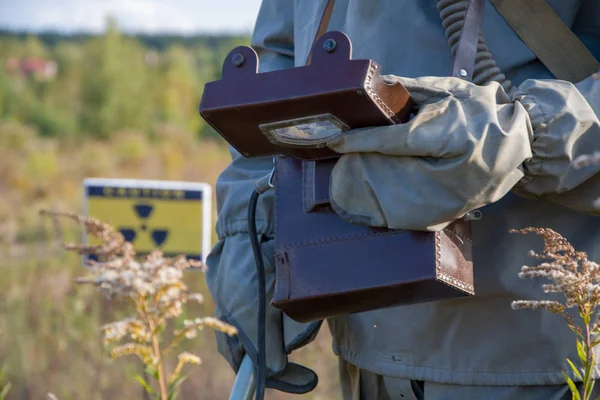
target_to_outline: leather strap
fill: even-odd
[[[500,14],[523,41],[556,78],[572,82],[578,82],[588,77],[600,69],[600,63],[578,38],[561,20],[546,0],[489,0]],[[465,17],[463,28],[459,41],[452,68],[452,75],[468,80],[472,80],[480,28],[485,0],[470,0]],[[326,4],[305,65],[311,64],[312,48],[320,36],[325,33],[329,24],[334,6],[335,0],[328,0]],[[465,76],[460,75],[461,70],[467,71]]]
[[[557,79],[568,81],[575,83],[585,79],[600,69],[600,63],[578,38],[563,22],[546,0],[489,0],[492,4],[522,40]]]
[[[311,49],[308,55],[305,65],[309,65],[311,61],[312,53],[312,49],[319,38],[321,36],[326,33],[331,17],[335,2],[335,0],[328,0],[326,4],[316,33],[315,34],[312,45],[311,44]]]
[[[470,0],[465,14],[463,26],[460,38],[458,44],[452,67],[451,76],[458,77],[470,81],[472,80],[476,58],[480,27],[481,24],[485,0]]]

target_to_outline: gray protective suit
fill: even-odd
[[[388,80],[401,80],[421,108],[416,118],[404,125],[354,130],[328,145],[343,155],[333,171],[331,194],[336,211],[350,221],[372,225],[421,230],[437,230],[474,209],[481,209],[484,218],[473,223],[476,297],[395,308],[339,317],[328,321],[334,339],[333,351],[359,371],[381,376],[388,388],[403,380],[420,380],[433,385],[492,386],[555,385],[565,383],[560,371],[568,369],[565,358],[577,359],[573,336],[560,317],[544,311],[513,311],[510,306],[512,300],[542,298],[541,282],[520,280],[517,276],[521,266],[534,264],[528,250],[541,248],[537,237],[508,234],[509,229],[533,226],[553,228],[596,261],[600,260],[600,164],[574,168],[574,159],[600,152],[600,77],[596,74],[576,84],[555,80],[489,3],[486,7],[481,29],[495,61],[517,89],[508,94],[496,83],[479,86],[447,76],[453,63],[435,0],[337,0],[328,30],[343,30],[353,41],[353,58],[371,58],[380,64]],[[271,173],[272,158],[246,159],[232,150],[233,161],[217,181],[219,241],[209,258],[208,286],[217,303],[217,315],[238,326],[244,332],[234,339],[219,337],[219,349],[236,369],[244,350],[254,357],[257,296],[253,258],[247,235],[246,211],[254,181]],[[305,64],[326,0],[263,0],[252,42],[259,54],[261,72]],[[269,306],[267,342],[270,376],[286,377],[287,353],[311,340],[318,326],[297,324]],[[600,58],[600,0],[549,0],[550,4],[595,54]],[[260,197],[256,226],[262,237],[268,278],[267,289],[272,290],[273,191]],[[468,398],[463,394],[448,398]]]

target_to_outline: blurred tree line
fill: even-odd
[[[42,136],[73,138],[95,137],[109,139],[124,130],[144,131],[150,136],[157,125],[168,124],[197,135],[210,135],[211,131],[198,114],[198,107],[204,83],[219,78],[222,62],[230,50],[239,45],[248,43],[249,38],[230,36],[199,36],[187,37],[151,35],[124,35],[110,19],[103,35],[64,35],[53,33],[30,34],[0,31],[0,120],[17,122],[31,126]],[[49,75],[43,76],[28,73],[30,69],[53,68]]]

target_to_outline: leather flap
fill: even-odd
[[[330,175],[337,159],[332,159],[316,161],[302,161],[302,184],[303,206],[304,212],[308,213],[322,206],[326,206],[330,204],[329,197],[329,189]]]

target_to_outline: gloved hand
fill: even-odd
[[[258,299],[256,269],[247,231],[222,239],[213,249],[207,260],[207,279],[211,293],[217,304],[216,317],[238,328],[238,334],[231,337],[220,332],[216,333],[218,350],[227,360],[235,371],[239,369],[243,356],[247,353],[256,365],[257,357],[257,331]],[[275,274],[274,270],[273,249],[274,241],[260,235],[261,245],[265,268],[267,300],[266,323],[267,387],[291,393],[305,393],[313,390],[318,381],[316,374],[308,368],[289,362],[287,355],[294,350],[311,342],[317,334],[322,322],[301,324],[291,319],[270,304],[273,293]]]
[[[342,155],[332,171],[330,191],[331,205],[339,215],[353,223],[398,229],[421,230],[439,230],[473,210],[499,200],[523,177],[522,163],[532,157],[531,144],[533,133],[527,112],[522,104],[513,101],[495,81],[483,87],[457,78],[439,77],[426,77],[413,79],[385,76],[387,82],[401,82],[410,93],[418,111],[415,117],[405,124],[352,130],[330,141],[328,147]]]

